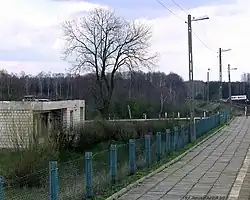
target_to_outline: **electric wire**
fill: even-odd
[[[189,14],[188,11],[181,6],[180,7],[180,3],[179,5],[175,0],[172,0],[173,3],[183,11],[187,14]]]
[[[154,0],[159,4],[166,9],[173,15],[179,19],[185,22],[186,24],[186,20],[185,20],[172,11],[169,7],[164,4],[159,0]],[[218,52],[214,50],[204,43],[192,29],[192,32],[194,35],[201,43],[205,47],[209,50],[217,53]],[[172,0],[173,3],[182,10],[188,14],[187,10],[186,10],[176,2],[177,1]]]
[[[213,49],[211,48],[207,45],[205,44],[207,43],[205,43],[198,37],[196,33],[192,31],[192,32],[197,39],[209,50],[213,52],[214,52],[218,53]]]
[[[159,0],[156,0],[158,3],[159,4],[166,9],[173,15],[181,20],[185,22],[185,20],[176,14],[169,8]]]

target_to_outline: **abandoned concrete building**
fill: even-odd
[[[62,128],[73,129],[75,125],[83,124],[85,119],[85,100],[67,100],[65,101],[0,101],[0,148],[13,148],[17,144],[25,147],[29,143],[31,136],[35,136],[40,139],[44,138],[44,134],[49,134],[55,130],[58,130]]]

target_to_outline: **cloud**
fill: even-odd
[[[118,14],[129,19],[139,19],[151,24],[153,29],[152,49],[160,53],[159,69],[167,73],[173,71],[188,79],[187,26],[185,22],[187,14],[176,7],[170,7],[178,17],[172,15],[164,8],[157,4],[147,0],[142,7],[135,6],[129,9],[128,4],[132,5],[132,0],[130,3],[123,1],[106,1],[106,6],[97,2],[93,3],[84,1],[36,0],[10,0],[5,2],[4,6],[0,6],[0,66],[12,72],[23,71],[34,74],[40,71],[64,72],[66,68],[71,67],[68,63],[60,59],[60,52],[58,38],[60,35],[60,23],[66,19],[70,19],[82,15],[93,8],[101,6],[115,8]],[[236,80],[240,78],[241,72],[248,72],[248,55],[250,28],[248,24],[250,17],[250,4],[249,0],[232,0],[223,2],[217,1],[216,3],[203,1],[201,5],[188,9],[189,13],[196,17],[207,15],[211,18],[205,21],[193,22],[193,41],[194,75],[195,79],[206,80],[206,74],[207,68],[211,68],[211,79],[218,80],[218,63],[217,52],[219,47],[224,48],[232,48],[231,52],[223,53],[223,79],[227,80],[227,75],[226,67],[228,63],[239,69],[232,74],[232,80]],[[181,5],[186,5],[180,1]],[[162,0],[163,3],[167,1]]]
[[[88,11],[101,5],[84,2],[55,2],[48,0],[36,0],[35,2],[30,0],[22,0],[22,3],[18,0],[9,0],[7,3],[0,7],[0,54],[1,68],[5,68],[9,71],[15,72],[20,69],[28,73],[37,74],[40,70],[47,71],[60,71],[64,72],[66,67],[67,63],[61,61],[61,56],[56,44],[59,36],[60,36],[60,25],[64,20],[74,18],[74,13]],[[64,67],[61,67],[62,63]]]
[[[211,18],[205,21],[195,22],[192,23],[195,35],[193,33],[193,46],[194,68],[194,79],[206,80],[206,73],[208,68],[211,68],[211,78],[214,80],[218,80],[219,76],[217,52],[219,47],[226,49],[231,48],[232,52],[223,53],[223,80],[227,81],[227,64],[230,63],[233,67],[237,67],[239,70],[232,72],[232,80],[239,80],[241,73],[249,71],[248,62],[248,50],[250,43],[249,37],[250,27],[246,25],[250,18],[249,1],[245,0],[233,1],[230,3],[218,5],[201,6],[187,11],[196,17],[207,15]],[[161,16],[150,21],[154,28],[153,42],[155,49],[161,52],[160,69],[167,72],[172,71],[178,72],[181,75],[186,79],[188,79],[188,60],[187,25],[183,22],[187,17],[186,13],[182,12],[176,12],[180,18],[184,19],[183,21],[174,16]],[[202,44],[199,39],[203,41],[206,45]],[[195,38],[196,34],[200,39]],[[168,53],[172,51],[174,53]]]

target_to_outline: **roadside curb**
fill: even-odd
[[[105,199],[108,200],[115,200],[117,199],[133,188],[134,188],[140,184],[147,179],[151,178],[153,176],[158,173],[162,171],[171,165],[175,163],[185,156],[187,154],[192,151],[199,146],[209,139],[215,135],[228,125],[227,123],[225,124],[213,133],[205,138],[201,141],[186,151],[169,162],[160,167],[154,171],[145,176],[130,184],[114,194],[107,198]],[[235,118],[234,116],[229,122],[229,125]]]

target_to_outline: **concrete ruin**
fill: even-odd
[[[1,101],[0,104],[0,148],[13,148],[16,143],[23,146],[28,145],[31,137],[35,135],[36,137],[40,139],[44,138],[45,133],[47,136],[56,130],[62,130],[63,127],[69,130],[80,124],[83,124],[85,119],[85,100],[67,100],[65,101]]]

